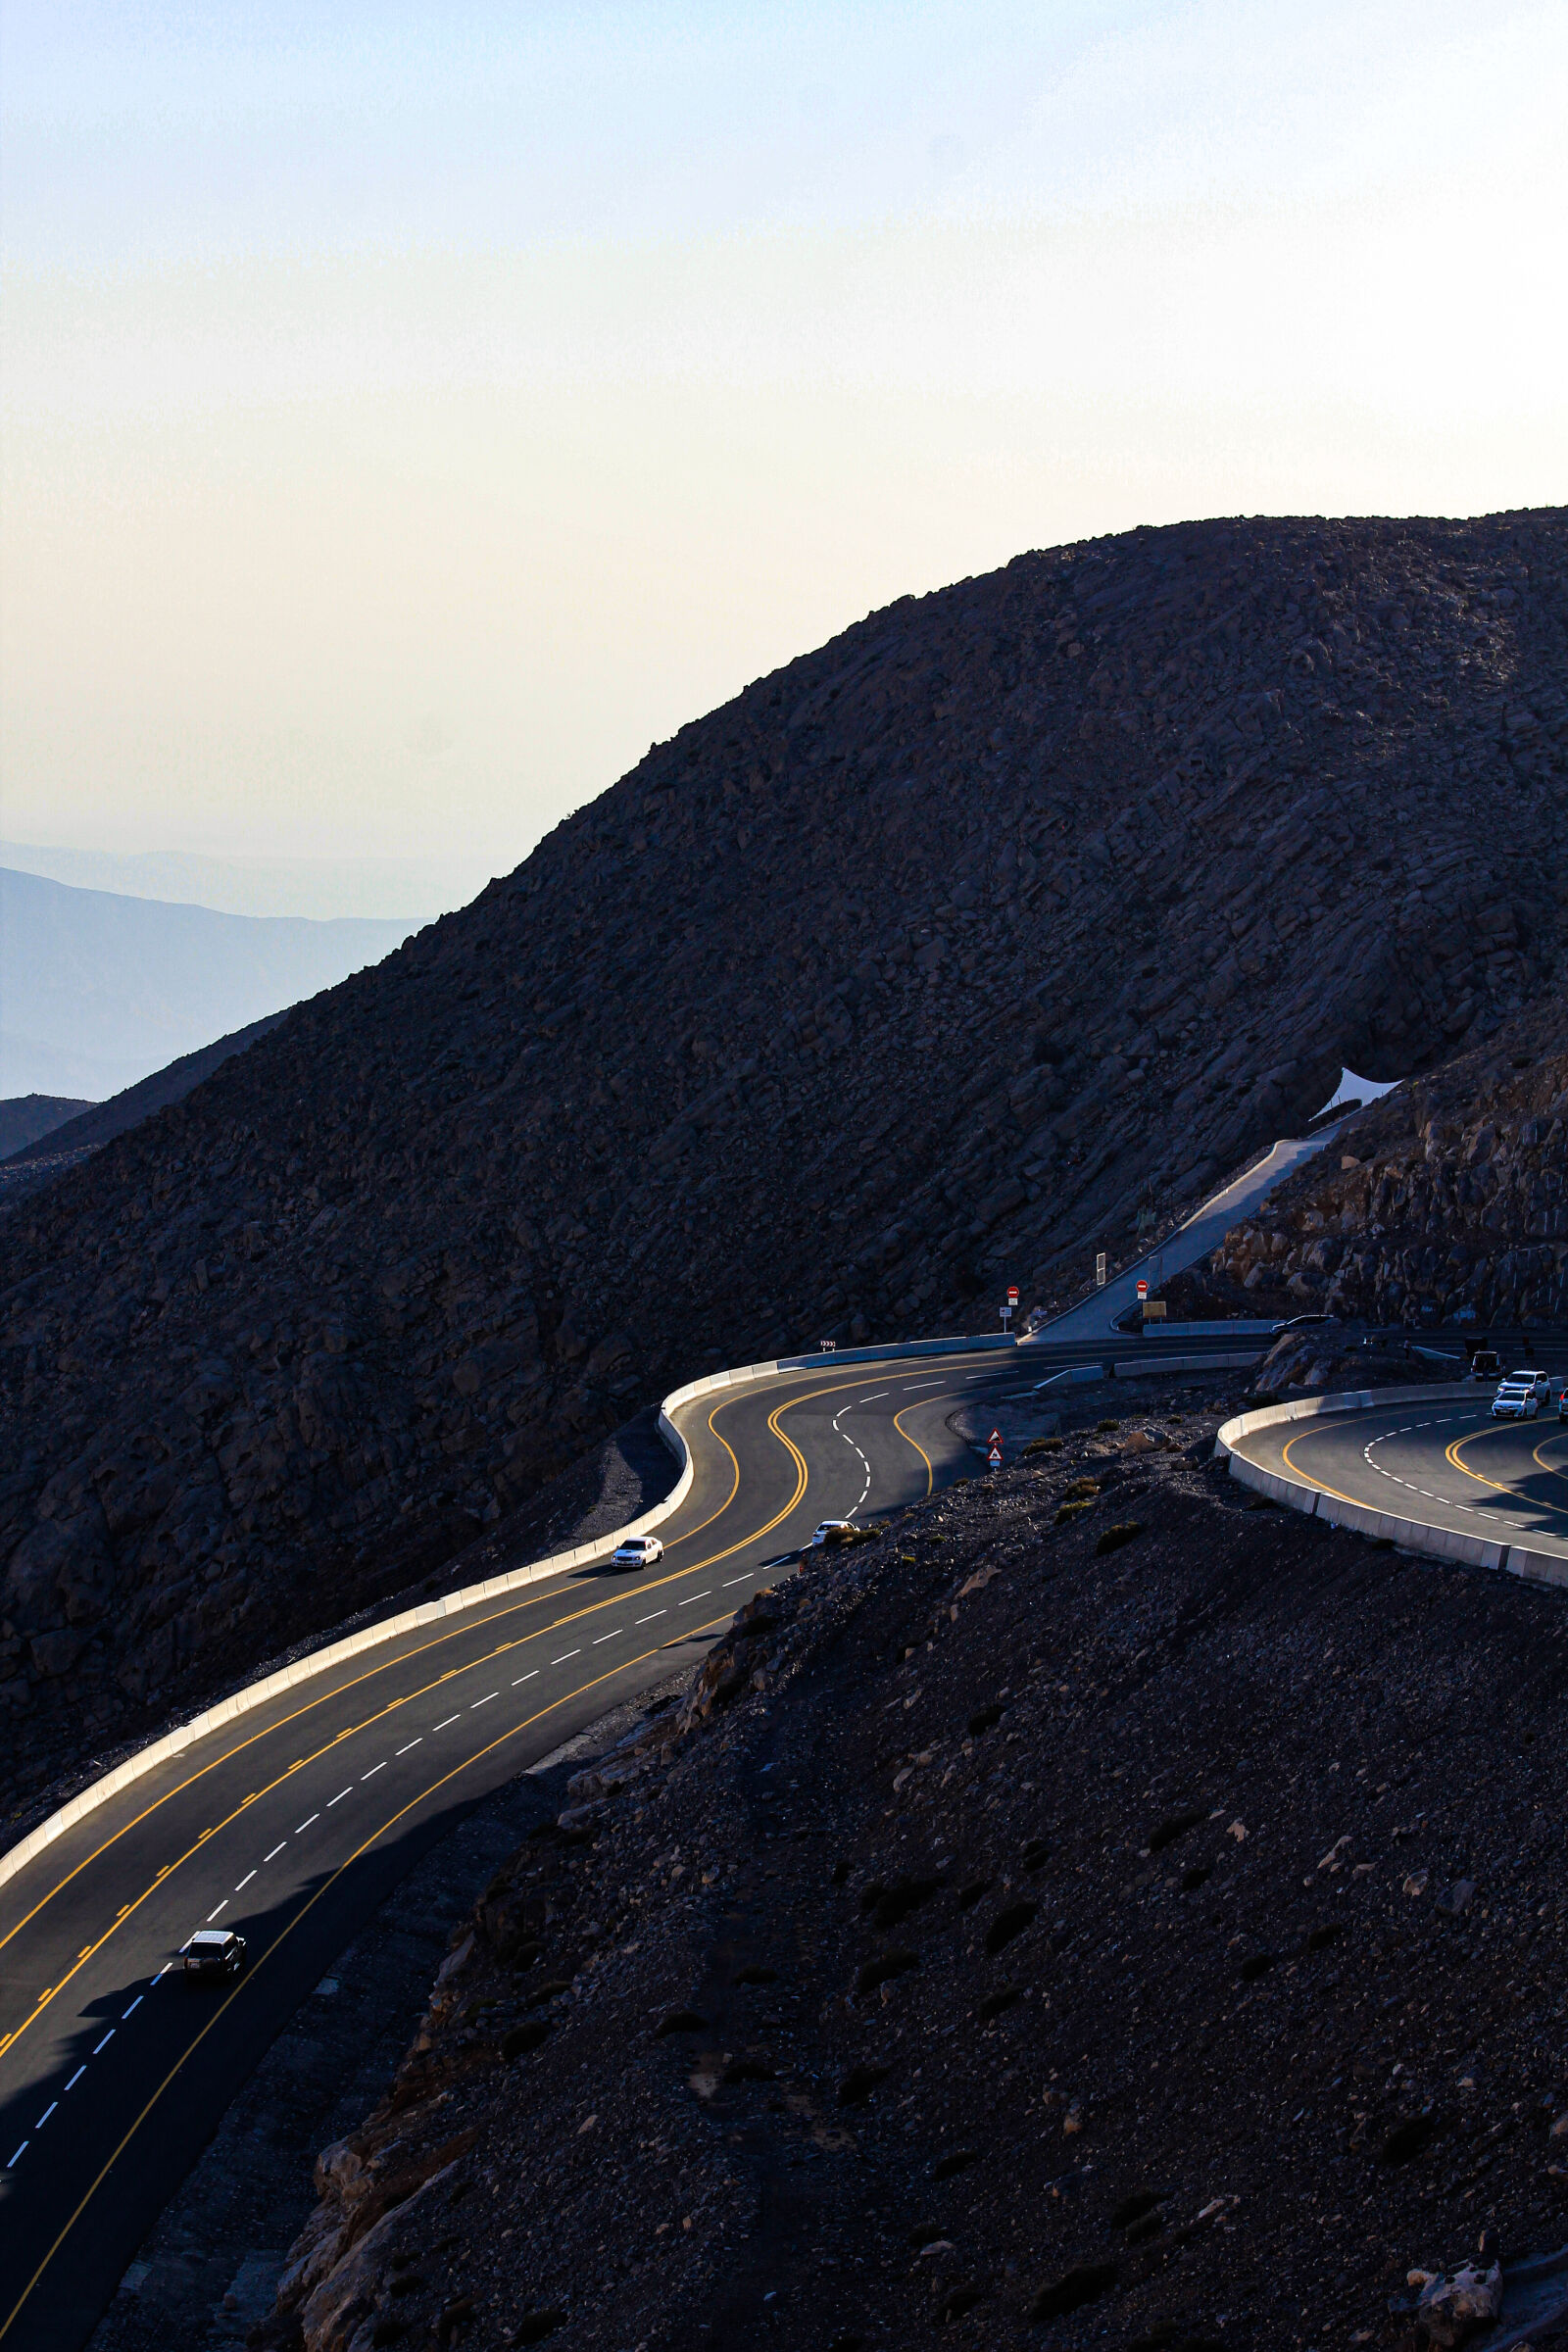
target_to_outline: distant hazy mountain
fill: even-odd
[[[0,1099],[36,1092],[102,1099],[122,1091],[175,1059],[334,984],[356,969],[380,960],[417,926],[412,922],[242,917],[199,907],[74,888],[0,868]]]
[[[347,918],[423,922],[471,901],[490,877],[478,861],[368,858],[356,861],[224,858],[174,852],[124,854],[0,841],[0,868],[45,877],[70,886],[253,916],[297,916],[318,920]]]
[[[0,1101],[0,1161],[27,1148],[80,1114],[96,1108],[96,1104],[76,1099],[52,1097],[33,1093],[18,1098]]]

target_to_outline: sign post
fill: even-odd
[[[1009,1328],[1011,1315],[1016,1311],[1019,1296],[1017,1286],[1008,1286],[1005,1301],[1001,1308],[1001,1318],[1004,1332]]]

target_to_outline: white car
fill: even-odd
[[[1550,1377],[1543,1371],[1524,1369],[1506,1376],[1496,1390],[1491,1407],[1492,1418],[1512,1418],[1521,1420],[1538,1416],[1550,1392]]]
[[[847,1542],[858,1532],[853,1521],[842,1519],[824,1520],[818,1525],[813,1534],[810,1544],[814,1547],[822,1547]]]
[[[619,1567],[640,1569],[658,1562],[663,1555],[664,1547],[661,1540],[652,1536],[630,1537],[616,1548],[612,1555],[612,1564]]]

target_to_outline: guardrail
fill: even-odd
[[[174,1758],[202,1739],[294,1688],[359,1656],[370,1648],[543,1580],[603,1559],[630,1537],[652,1532],[671,1516],[688,1495],[695,1474],[691,1452],[673,1417],[674,1412],[710,1395],[786,1371],[908,1356],[960,1352],[1018,1344],[1014,1339],[983,1334],[980,1338],[911,1343],[793,1357],[720,1371],[671,1392],[661,1403],[659,1433],[679,1466],[673,1487],[662,1500],[635,1519],[598,1539],[490,1578],[375,1622],[301,1657],[238,1690],[153,1740],[82,1789],[0,1856],[0,1886],[6,1883],[59,1837],[126,1787]]]
[[[1485,1389],[1471,1383],[1430,1384],[1415,1388],[1346,1393],[1298,1400],[1244,1413],[1223,1424],[1215,1439],[1215,1456],[1227,1460],[1230,1475],[1240,1483],[1290,1508],[1415,1553],[1512,1574],[1536,1582],[1568,1588],[1568,1555],[1472,1536],[1335,1496],[1308,1481],[1272,1472],[1238,1450],[1242,1442],[1255,1431],[1331,1414],[1347,1414],[1385,1406],[1481,1399]]]

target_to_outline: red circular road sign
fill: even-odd
[[[1137,1297],[1141,1301],[1148,1298],[1148,1280],[1140,1279],[1136,1285]]]
[[[1007,1290],[1007,1298],[1009,1303],[1014,1305],[1018,1302],[1019,1293],[1017,1286],[1009,1286]]]

